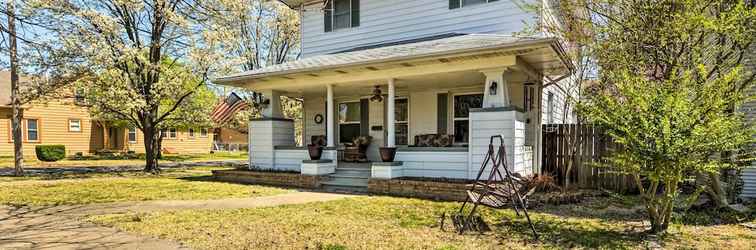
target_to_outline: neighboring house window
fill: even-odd
[[[398,145],[408,145],[408,121],[409,116],[408,112],[409,110],[409,106],[408,99],[405,98],[401,99],[395,99],[395,143]]]
[[[361,132],[360,120],[361,116],[361,107],[360,102],[348,102],[339,104],[339,131],[340,143],[348,143],[352,142],[354,138],[360,136]]]
[[[554,95],[552,92],[548,92],[547,97],[547,123],[549,124],[553,124],[554,122],[554,115],[555,110],[554,103]]]
[[[39,139],[39,121],[36,119],[30,119],[26,120],[26,129],[27,141],[38,141]]]
[[[79,105],[85,105],[86,103],[85,94],[84,89],[80,88],[76,88],[74,92],[74,104]]]
[[[330,0],[324,12],[324,28],[325,32],[329,32],[335,30],[359,26],[359,9],[360,0]]]
[[[449,0],[449,9],[454,9],[458,8],[477,4],[488,3],[497,1],[499,0]]]
[[[135,128],[129,128],[128,131],[128,142],[131,143],[136,143],[137,141],[137,129]]]
[[[189,128],[188,131],[188,136],[192,138],[196,137],[195,136],[195,132],[193,128]]]
[[[175,128],[170,128],[168,136],[168,138],[174,139],[177,138],[177,129]]]
[[[206,128],[201,128],[200,131],[200,137],[207,137],[208,135],[208,129]]]
[[[455,143],[460,143],[465,144],[469,142],[469,113],[470,109],[477,108],[481,108],[483,101],[483,94],[470,94],[466,95],[458,95],[454,96],[454,135]]]
[[[69,119],[69,125],[68,123],[69,128],[69,132],[81,132],[81,120],[79,119]]]

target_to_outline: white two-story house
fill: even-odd
[[[560,123],[569,118],[564,112],[565,95],[558,87],[559,81],[571,76],[572,67],[562,42],[541,32],[527,37],[514,35],[547,16],[529,12],[510,0],[283,0],[288,7],[299,11],[301,17],[302,59],[216,79],[216,83],[251,89],[264,94],[270,101],[264,111],[264,117],[250,122],[250,165],[259,168],[285,169],[312,173],[302,161],[309,159],[307,148],[295,145],[293,122],[282,117],[279,96],[297,97],[304,100],[304,142],[309,143],[312,138],[325,136],[326,146],[324,156],[336,170],[344,166],[355,167],[341,162],[343,146],[359,136],[369,136],[373,139],[367,148],[367,159],[376,164],[365,163],[369,172],[360,178],[433,177],[474,179],[488,148],[490,136],[502,134],[506,147],[508,167],[513,171],[525,174],[537,171],[540,160],[541,125],[545,123]],[[380,164],[379,147],[396,148],[396,164]],[[313,174],[328,174],[334,171],[327,169]],[[368,182],[359,180],[348,183],[355,185]],[[546,7],[548,1],[535,0]]]

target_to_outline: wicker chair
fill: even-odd
[[[372,140],[372,136],[359,136],[354,139],[353,142],[346,145],[345,146],[343,157],[343,160],[349,162],[367,162],[367,149],[370,144]]]

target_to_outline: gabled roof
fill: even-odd
[[[332,54],[320,55],[294,61],[221,77],[214,80],[215,83],[224,84],[266,77],[333,69],[344,67],[349,67],[427,58],[462,53],[472,53],[491,50],[513,48],[521,46],[540,44],[547,44],[559,47],[557,40],[553,38],[525,37],[515,37],[506,35],[486,34],[468,34],[418,42],[378,47]],[[563,58],[563,49],[554,47],[555,52]],[[572,67],[568,62],[561,60],[566,68]]]

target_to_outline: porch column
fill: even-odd
[[[506,107],[510,106],[510,97],[508,89],[508,84],[504,77],[504,73],[508,69],[505,68],[501,69],[495,69],[483,71],[482,72],[486,77],[484,92],[483,108],[489,108]]]
[[[334,102],[333,85],[328,83],[327,88],[327,101],[326,114],[327,146],[330,147],[335,147],[335,139],[334,116]]]
[[[388,89],[387,108],[386,112],[387,116],[387,147],[395,147],[395,79],[388,79]]]
[[[274,90],[269,90],[267,91],[262,91],[263,96],[269,100],[269,105],[262,110],[262,116],[266,118],[283,118],[283,115],[281,107],[281,92]]]

